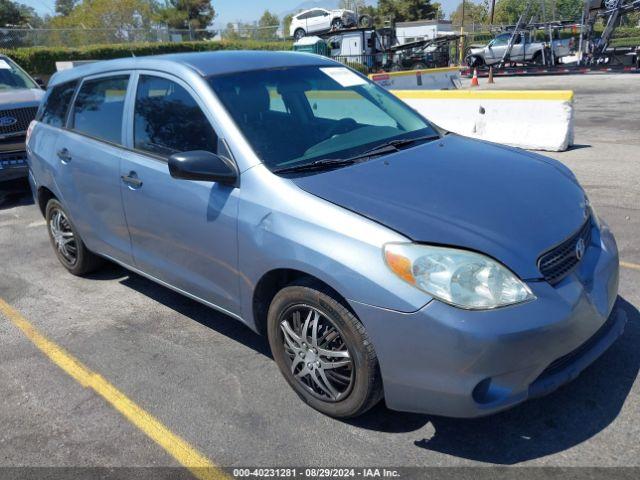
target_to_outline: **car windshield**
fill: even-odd
[[[209,83],[263,163],[272,170],[302,166],[327,159],[338,160],[352,158],[393,140],[406,140],[438,136],[436,130],[410,108],[394,96],[363,77],[344,67],[303,66],[244,72],[210,77]]]
[[[3,91],[13,89],[24,89],[39,88],[24,71],[8,58],[4,57],[0,57],[0,91]]]

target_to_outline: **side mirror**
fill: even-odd
[[[43,89],[46,89],[46,84],[44,80],[41,77],[37,76],[35,77],[33,77],[33,79],[38,86]]]
[[[230,160],[207,151],[190,151],[175,154],[169,157],[168,161],[169,171],[171,176],[178,179],[207,181],[216,182],[227,185],[234,185],[238,178],[238,173],[236,165]]]

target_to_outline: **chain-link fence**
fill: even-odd
[[[211,30],[204,30],[188,29],[180,30],[164,28],[138,29],[107,28],[97,29],[70,28],[66,29],[32,29],[0,28],[0,48],[36,47],[40,46],[55,47],[75,47],[89,45],[140,42],[176,42],[213,39],[216,37],[216,32]]]
[[[241,40],[276,41],[287,40],[283,37],[280,25],[263,27],[242,25],[238,26],[231,24],[221,29],[171,29],[163,27],[141,29],[117,28],[97,28],[37,29],[15,28],[0,28],[0,48],[36,47],[40,46],[55,47],[76,47],[88,45],[107,44],[117,44],[139,42],[176,42],[206,40]]]
[[[263,26],[255,26],[243,24],[237,24],[231,23],[219,31],[218,36],[219,38],[227,40],[238,40],[275,41],[283,41],[290,40],[283,34],[281,25]]]

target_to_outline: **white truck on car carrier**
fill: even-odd
[[[533,41],[529,32],[521,32],[515,36],[511,50],[508,55],[508,61],[520,63],[532,63],[541,65],[548,62],[550,55],[550,48],[548,43]],[[470,49],[467,54],[466,59],[467,64],[472,68],[486,65],[491,66],[501,62],[509,46],[509,41],[513,33],[503,33],[498,35],[484,47]],[[566,38],[568,39],[553,40],[552,44],[553,52],[553,56],[556,60],[571,54],[575,47],[575,42],[574,38]]]

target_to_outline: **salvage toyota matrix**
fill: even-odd
[[[107,259],[237,319],[268,338],[273,357],[289,385],[308,405],[335,418],[359,415],[383,399],[391,409],[460,417],[487,415],[550,392],[572,379],[604,352],[622,332],[627,318],[614,306],[618,287],[618,251],[610,228],[598,217],[573,173],[559,162],[525,151],[470,139],[442,131],[391,94],[350,69],[320,56],[287,52],[215,52],[132,58],[90,64],[55,74],[27,139],[30,182],[37,203],[45,216],[51,243],[63,267],[78,276],[96,269]]]

